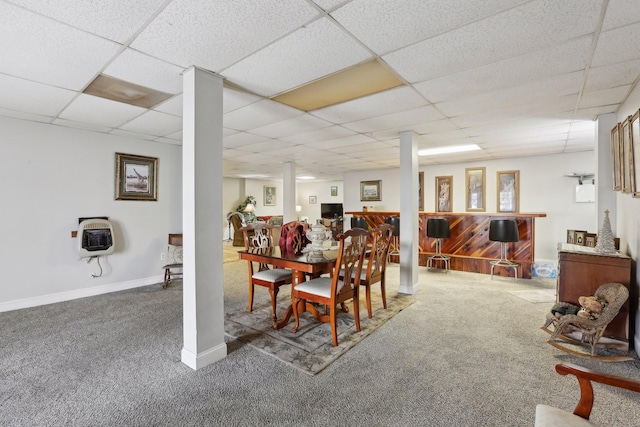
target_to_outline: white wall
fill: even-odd
[[[0,311],[3,311],[159,282],[162,274],[160,254],[165,250],[168,232],[182,232],[181,183],[181,147],[177,146],[0,117],[0,148],[0,181],[2,185],[2,208],[0,212],[3,243],[0,247],[0,255],[3,277],[0,287]],[[115,152],[158,157],[158,201],[115,201]],[[95,260],[88,264],[78,260],[77,243],[70,233],[78,228],[78,217],[108,216],[113,223],[116,242],[114,254],[101,258],[103,277],[92,278],[91,273],[99,273]]]
[[[420,171],[424,172],[424,211],[434,212],[435,208],[435,176],[453,176],[453,212],[465,212],[465,167],[486,167],[486,212],[496,212],[497,194],[497,171],[520,170],[520,213],[547,213],[547,218],[535,218],[536,234],[535,261],[557,260],[557,243],[566,241],[566,229],[578,229],[597,233],[595,203],[576,203],[574,198],[577,179],[563,176],[571,172],[595,171],[594,152],[579,152],[575,153],[545,156],[428,166],[421,167]],[[399,175],[397,168],[377,171],[365,171],[347,174],[344,179],[345,195],[345,211],[361,211],[364,205],[371,206],[378,211],[399,211],[400,196]],[[381,190],[382,198],[381,202],[360,202],[360,180],[382,180]],[[350,221],[350,216],[344,220]]]

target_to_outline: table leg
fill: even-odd
[[[280,329],[286,326],[289,322],[293,313],[293,300],[294,296],[293,287],[300,283],[305,281],[305,273],[297,270],[293,270],[292,273],[292,293],[291,291],[292,304],[288,306],[283,317],[280,321],[274,323],[273,325],[276,330]]]

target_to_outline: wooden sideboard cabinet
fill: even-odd
[[[578,300],[580,296],[588,296],[593,295],[597,288],[605,283],[614,282],[623,283],[629,290],[631,275],[631,258],[623,255],[607,255],[588,252],[582,252],[559,250],[559,271],[557,283],[557,300],[579,305]],[[603,336],[626,343],[626,350],[629,348],[630,325],[632,321],[630,317],[630,296],[616,317],[608,326]]]

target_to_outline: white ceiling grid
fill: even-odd
[[[639,82],[640,67],[640,10],[636,0],[491,0],[472,2],[460,0],[259,0],[138,0],[131,2],[105,0],[0,0],[0,116],[4,116],[171,144],[182,143],[182,72],[193,65],[215,72],[237,88],[223,88],[223,151],[225,176],[256,176],[281,179],[283,162],[295,161],[298,174],[314,175],[319,179],[340,179],[345,171],[398,167],[398,132],[409,130],[415,132],[419,148],[476,143],[481,151],[420,158],[420,165],[578,151],[594,149],[594,117],[615,111]],[[307,113],[278,103],[269,98],[377,56],[405,85]],[[149,110],[81,93],[99,73],[172,94],[172,98]]]

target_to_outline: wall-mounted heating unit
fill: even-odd
[[[78,251],[81,258],[94,257],[112,254],[114,250],[114,238],[112,225],[107,219],[101,218],[89,218],[81,220],[78,229],[77,241],[78,245]]]

